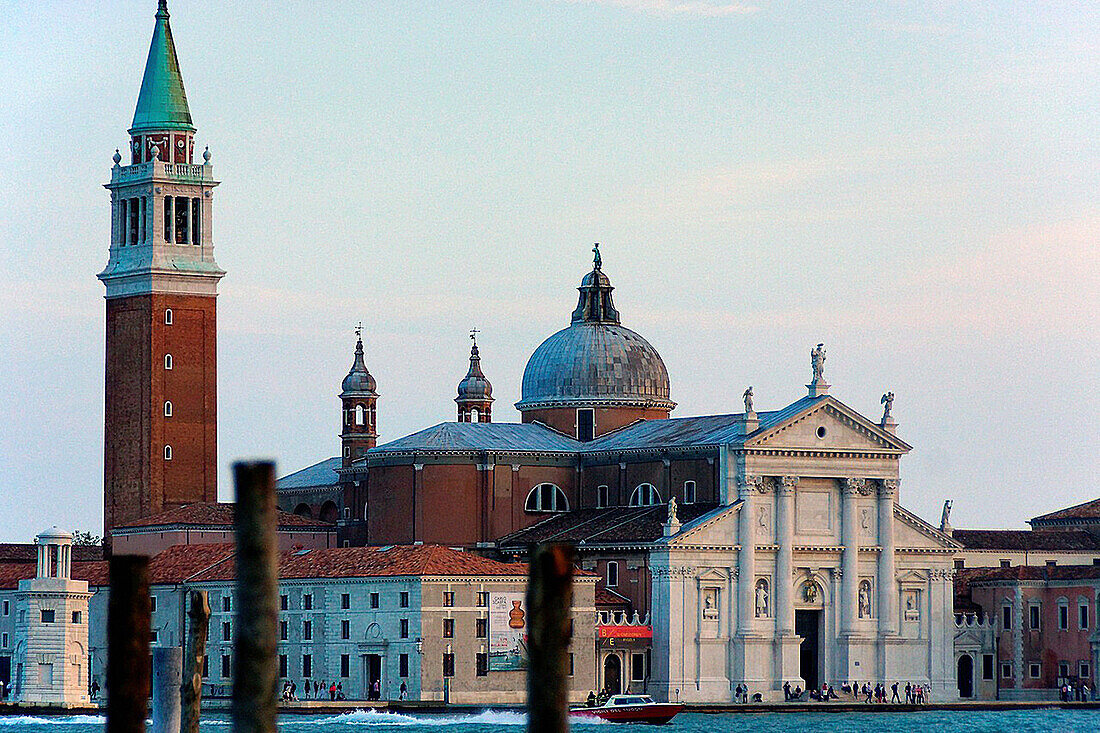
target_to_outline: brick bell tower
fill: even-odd
[[[348,467],[368,450],[375,447],[377,439],[376,420],[376,405],[378,397],[376,390],[376,381],[365,366],[363,342],[361,336],[363,325],[359,324],[355,331],[357,338],[353,364],[343,381],[340,396],[342,407],[342,429],[340,434],[342,449],[342,467]]]
[[[113,527],[184,504],[217,501],[216,386],[216,299],[218,282],[224,274],[214,260],[211,219],[214,181],[208,148],[199,164],[193,162],[195,128],[191,118],[171,32],[166,0],[159,1],[155,25],[130,134],[129,166],[116,149],[108,189],[111,193],[111,240],[108,265],[98,276],[106,288],[106,346],[104,473],[104,526],[106,538]]]

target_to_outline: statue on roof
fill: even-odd
[[[882,395],[880,402],[884,407],[884,411],[881,422],[886,423],[891,417],[891,411],[894,398],[894,392],[889,391]]]
[[[677,503],[674,497],[671,497],[668,504],[667,523],[671,525],[680,524],[677,515]]]
[[[819,382],[824,381],[823,373],[826,354],[823,343],[819,343],[811,352],[811,361],[813,372],[813,382]]]
[[[950,533],[951,528],[950,521],[950,516],[952,505],[952,500],[945,500],[942,512],[940,526],[940,531],[946,533]]]
[[[753,395],[753,387],[750,385],[745,391],[743,395],[746,416],[754,412]]]
[[[598,270],[602,269],[602,258],[599,249],[599,242],[595,243],[592,251],[594,252],[594,269]]]

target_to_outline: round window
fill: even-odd
[[[825,426],[818,426],[816,433],[818,438],[820,439],[825,437],[827,432]]]

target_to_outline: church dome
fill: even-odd
[[[365,366],[363,344],[360,336],[357,341],[353,364],[349,372],[342,382],[342,390],[341,397],[362,396],[375,396],[376,382]]]
[[[619,314],[611,299],[612,285],[604,272],[598,251],[594,267],[584,278],[579,288],[580,296],[570,326],[550,336],[533,353],[526,366],[522,381],[522,400],[515,405],[519,410],[567,406],[634,407],[672,409],[668,372],[658,352],[644,337],[620,324]]]
[[[491,384],[482,371],[480,364],[480,357],[476,341],[472,344],[468,374],[458,383],[458,393],[457,402],[472,401],[481,401],[492,400],[492,388]]]

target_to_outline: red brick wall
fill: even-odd
[[[640,419],[668,419],[670,412],[664,409],[655,409],[618,407],[616,408],[596,408],[594,413],[595,419],[595,435],[599,436]],[[522,414],[522,422],[527,423],[536,421],[541,422],[567,435],[576,437],[576,408],[571,407],[526,410]]]
[[[415,470],[412,465],[378,466],[369,468],[368,493],[369,510],[367,540],[369,544],[396,544],[411,543],[417,539],[414,535],[415,514],[414,493]]]
[[[106,335],[104,477],[104,514],[105,532],[117,525],[196,501],[217,501],[216,377],[216,313],[214,297],[155,294],[108,300],[106,308]],[[164,355],[173,355],[173,370],[164,369]],[[164,417],[164,401],[172,401],[172,417]],[[172,445],[172,461],[164,461],[164,445]],[[167,307],[173,311],[173,325],[164,324]]]

